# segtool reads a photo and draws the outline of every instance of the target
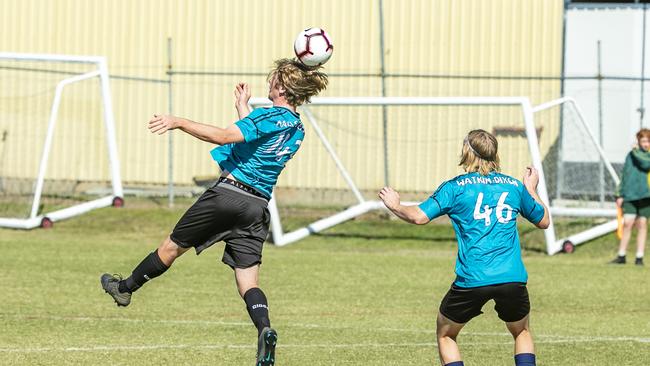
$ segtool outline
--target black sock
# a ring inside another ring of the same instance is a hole
[[[268,306],[266,297],[260,288],[250,288],[244,295],[244,300],[246,304],[248,312],[255,326],[258,328],[258,336],[265,327],[270,327],[270,321],[268,311]]]
[[[119,292],[133,292],[140,288],[147,281],[159,276],[165,272],[169,267],[164,264],[160,258],[156,250],[142,260],[142,261],[133,271],[130,277],[119,282]]]

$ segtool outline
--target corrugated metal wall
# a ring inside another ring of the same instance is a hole
[[[274,1],[91,0],[20,1],[0,0],[0,47],[1,51],[107,55],[112,75],[166,80],[167,38],[171,36],[173,70],[218,72],[222,75],[173,75],[173,113],[222,126],[235,120],[232,91],[235,82],[249,81],[255,96],[266,96],[265,74],[275,58],[292,56],[292,40],[300,29],[319,25],[333,35],[336,53],[325,69],[331,74],[330,86],[323,96],[380,96],[381,92],[378,0]],[[464,76],[560,76],[561,64],[562,0],[416,0],[410,1],[384,0],[386,87],[387,96],[528,96],[536,103],[559,97],[559,80],[473,78]],[[391,183],[401,189],[428,190],[443,179],[457,173],[456,160],[463,136],[472,128],[521,126],[521,114],[513,108],[392,107],[388,108],[388,152]],[[167,138],[148,134],[145,124],[153,112],[167,112],[167,84],[114,78],[112,85],[123,179],[128,184],[164,184],[167,179]],[[317,107],[313,110],[361,188],[374,188],[383,185],[382,114],[380,108]],[[17,86],[16,76],[40,80],[32,88],[45,93],[47,83],[58,76],[5,70],[0,73],[0,127],[9,132],[0,161],[0,176],[28,176],[36,173],[35,163],[22,163],[20,157],[41,152],[44,122],[32,129],[36,112],[12,108],[12,92],[28,99],[30,86]],[[106,179],[108,172],[104,163],[103,131],[100,126],[87,132],[64,133],[58,138],[60,149],[53,157],[49,178]],[[345,187],[313,133],[309,132],[304,146],[281,179],[281,187],[338,188]],[[179,184],[190,184],[194,176],[218,173],[208,154],[211,146],[175,132],[174,180]],[[65,96],[70,98],[61,114],[61,127],[82,131],[101,111],[92,86],[84,85]],[[501,137],[505,171],[517,172],[529,161],[523,136]],[[543,124],[542,145],[546,152],[557,136],[557,115],[538,121]]]

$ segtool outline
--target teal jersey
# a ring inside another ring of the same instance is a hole
[[[224,145],[213,149],[210,153],[222,170],[227,170],[239,181],[248,185],[270,198],[279,175],[287,163],[298,150],[305,136],[304,129],[299,115],[283,107],[272,107],[268,108],[258,108],[254,110],[246,117],[235,123],[244,137],[244,142]]]
[[[517,217],[521,215],[533,224],[539,223],[544,215],[544,207],[532,198],[521,181],[506,175],[493,172],[485,176],[475,172],[458,176],[442,184],[431,197],[419,205],[428,218],[432,219],[445,214],[451,219],[458,244],[458,252],[455,270],[457,276],[454,283],[458,286],[468,288],[512,282],[527,282],[528,275],[522,261],[519,237],[516,222]]]

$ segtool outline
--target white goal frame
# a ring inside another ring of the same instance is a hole
[[[557,240],[550,250],[547,242],[547,252],[552,255],[562,250],[565,243],[572,245],[577,245],[585,243],[596,238],[617,230],[618,225],[616,208],[609,209],[605,208],[569,208],[549,206],[551,215],[562,216],[587,217],[613,217],[614,219],[588,229]],[[593,144],[605,168],[616,186],[620,184],[620,179],[612,165],[586,121],[584,114],[578,103],[571,97],[563,97],[538,105],[533,108],[533,113],[540,112],[547,109],[564,104],[571,105],[578,116],[578,121],[586,133],[589,139]]]
[[[561,251],[565,242],[569,241],[574,245],[581,244],[597,237],[616,230],[617,224],[616,220],[611,221],[565,238],[556,239],[552,216],[615,217],[617,212],[613,209],[573,208],[554,207],[550,205],[546,182],[534,119],[534,113],[566,103],[573,105],[579,117],[579,122],[585,129],[589,138],[596,147],[609,173],[617,185],[620,180],[589,128],[577,103],[572,98],[566,97],[555,100],[533,107],[528,97],[344,97],[315,97],[310,104],[300,107],[302,112],[334,162],[338,170],[357,200],[356,204],[338,213],[318,220],[302,228],[286,233],[283,230],[275,196],[268,202],[271,215],[271,232],[274,245],[284,246],[371,211],[387,209],[381,201],[365,199],[320,127],[318,122],[310,110],[310,106],[433,106],[437,105],[444,106],[519,106],[522,112],[523,122],[533,166],[539,171],[540,178],[538,193],[542,201],[549,207],[551,214],[551,224],[544,232],[547,254],[552,255]],[[271,106],[271,102],[265,98],[252,98],[249,103],[251,107]],[[402,202],[406,204],[417,204],[417,202]]]
[[[63,79],[57,84],[50,112],[47,131],[34,190],[34,196],[29,217],[24,219],[0,217],[0,227],[5,227],[19,229],[29,229],[41,226],[48,227],[54,222],[79,215],[94,209],[114,205],[120,207],[123,203],[123,191],[120,174],[120,169],[115,132],[115,126],[107,62],[106,58],[101,56],[84,56],[45,54],[32,54],[0,52],[0,60],[43,62],[77,63],[88,64],[97,66],[94,70]],[[38,213],[54,132],[58,117],[58,112],[64,88],[68,85],[95,77],[99,77],[103,110],[103,115],[111,176],[112,194],[110,195],[55,211],[44,213]]]

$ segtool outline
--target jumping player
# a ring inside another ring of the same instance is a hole
[[[150,280],[163,274],[175,260],[192,247],[198,254],[217,242],[224,241],[225,245],[222,261],[234,270],[237,288],[258,331],[257,366],[274,365],[277,334],[270,326],[266,296],[258,286],[259,267],[262,262],[262,247],[268,233],[270,216],[267,207],[274,186],[285,165],[296,153],[304,139],[304,129],[296,108],[326,88],[328,81],[327,75],[296,60],[279,59],[268,76],[269,98],[273,103],[272,107],[249,110],[248,103],[251,95],[247,84],[237,84],[235,91],[235,106],[240,119],[225,129],[169,115],[154,115],[147,128],[153,133],[162,134],[169,130],[178,129],[204,141],[220,145],[211,151],[212,158],[220,165],[222,173],[216,184],[207,190],[183,215],[169,236],[133,270],[131,276],[123,280],[119,275],[102,274],[101,285],[119,306],[128,306],[133,293]]]
[[[547,209],[535,191],[540,177],[533,167],[527,167],[522,182],[499,172],[498,142],[493,135],[483,130],[472,130],[464,140],[460,164],[466,173],[443,183],[431,197],[417,206],[402,206],[398,193],[387,186],[378,193],[387,208],[404,221],[415,224],[424,224],[441,215],[448,215],[452,221],[458,244],[458,253],[455,270],[456,278],[441,303],[437,320],[437,337],[440,359],[444,366],[463,366],[456,338],[465,324],[482,313],[481,308],[490,300],[494,300],[499,318],[505,322],[515,341],[515,365],[520,366],[535,366],[534,348],[529,326],[530,303],[526,286],[527,273],[522,262],[516,220],[519,214],[541,229],[547,228],[550,221]]]

